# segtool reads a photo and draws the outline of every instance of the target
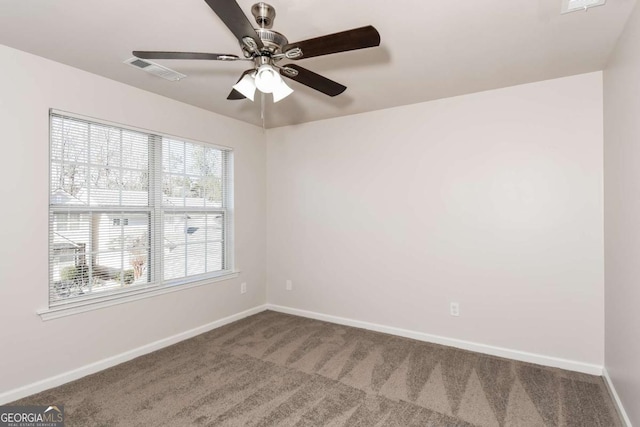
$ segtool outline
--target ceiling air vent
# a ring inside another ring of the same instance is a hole
[[[124,63],[149,73],[160,77],[170,81],[178,81],[186,77],[186,75],[182,74],[163,66],[147,60],[143,60],[135,57],[125,60]]]
[[[566,13],[583,10],[585,11],[591,7],[600,6],[605,4],[606,0],[562,0],[562,4],[561,13]]]

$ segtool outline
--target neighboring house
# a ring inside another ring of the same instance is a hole
[[[60,299],[69,294],[69,282],[76,284],[75,292],[85,292],[90,288],[92,292],[108,290],[113,288],[150,282],[147,266],[149,243],[149,214],[145,212],[110,212],[100,213],[62,212],[54,214],[51,233],[52,244],[55,249],[55,255],[52,264],[52,277],[55,282],[60,282]],[[212,221],[205,215],[165,214],[163,231],[165,280],[190,275],[222,269],[221,251],[205,251],[203,243],[211,237],[222,233],[222,224],[218,216]],[[87,195],[87,189],[82,189],[74,196],[62,189],[52,191],[51,203],[78,207],[85,206],[88,199],[90,205],[107,205],[109,201],[120,196],[117,190],[104,190]],[[121,197],[146,203],[147,191],[123,191]],[[190,197],[188,206],[204,206],[206,200],[202,197]],[[184,199],[176,197],[164,197],[163,202],[170,205],[179,205]],[[83,228],[77,224],[87,224]],[[122,244],[126,250],[121,252]],[[88,217],[83,222],[82,216]]]

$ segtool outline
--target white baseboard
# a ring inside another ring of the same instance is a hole
[[[613,399],[617,407],[617,409],[621,417],[626,424],[626,427],[632,427],[631,422],[624,408],[606,368],[606,366],[603,370],[603,376],[605,380],[605,384],[606,384]]]
[[[0,394],[0,406],[28,396],[81,378],[149,353],[158,350],[241,319],[266,310],[267,305],[261,305],[251,309],[220,319],[210,323],[148,344],[128,351],[81,367],[16,389],[5,392]]]
[[[511,359],[595,375],[603,375],[603,366],[542,355],[450,338],[388,326],[271,304],[264,304],[187,331],[154,342],[73,370],[21,387],[0,394],[0,406],[5,404],[78,379],[190,338],[260,312],[269,310],[365,329],[448,346]],[[627,424],[631,427],[610,379],[604,370],[605,379]]]
[[[404,337],[422,341],[444,345],[495,356],[552,367],[564,369],[599,376],[603,375],[603,367],[598,365],[516,350],[445,337],[388,326],[345,318],[272,304],[267,304],[267,309],[283,313],[289,314],[365,329]]]

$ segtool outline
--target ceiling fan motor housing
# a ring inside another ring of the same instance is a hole
[[[275,53],[280,52],[284,46],[288,44],[287,38],[282,34],[272,30],[258,28],[256,31],[258,35],[262,41],[264,45],[271,53]]]
[[[257,34],[260,38],[264,47],[261,51],[267,55],[271,54],[282,53],[282,48],[289,43],[287,39],[283,34],[271,30],[276,14],[275,8],[267,3],[259,2],[252,6],[251,11],[258,26],[255,30]],[[241,43],[241,47],[246,58],[252,58],[255,51]]]

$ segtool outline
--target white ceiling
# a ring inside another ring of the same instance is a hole
[[[636,0],[608,0],[606,5],[581,12],[560,15],[561,0],[445,0],[441,1],[395,0],[267,0],[278,11],[273,29],[282,33],[292,42],[371,24],[380,32],[382,41],[379,47],[296,61],[300,65],[347,86],[347,92],[332,98],[294,82],[289,83],[295,93],[279,103],[272,104],[270,94],[265,101],[265,127],[275,127],[346,115],[603,69]],[[249,63],[244,62],[194,61],[155,61],[189,76],[180,82],[170,82],[123,64],[133,50],[185,51],[241,54],[235,38],[203,0],[1,0],[0,5],[0,43],[85,70],[221,114],[261,126],[260,102],[225,100],[232,86]],[[250,11],[253,0],[237,0],[253,23]]]

